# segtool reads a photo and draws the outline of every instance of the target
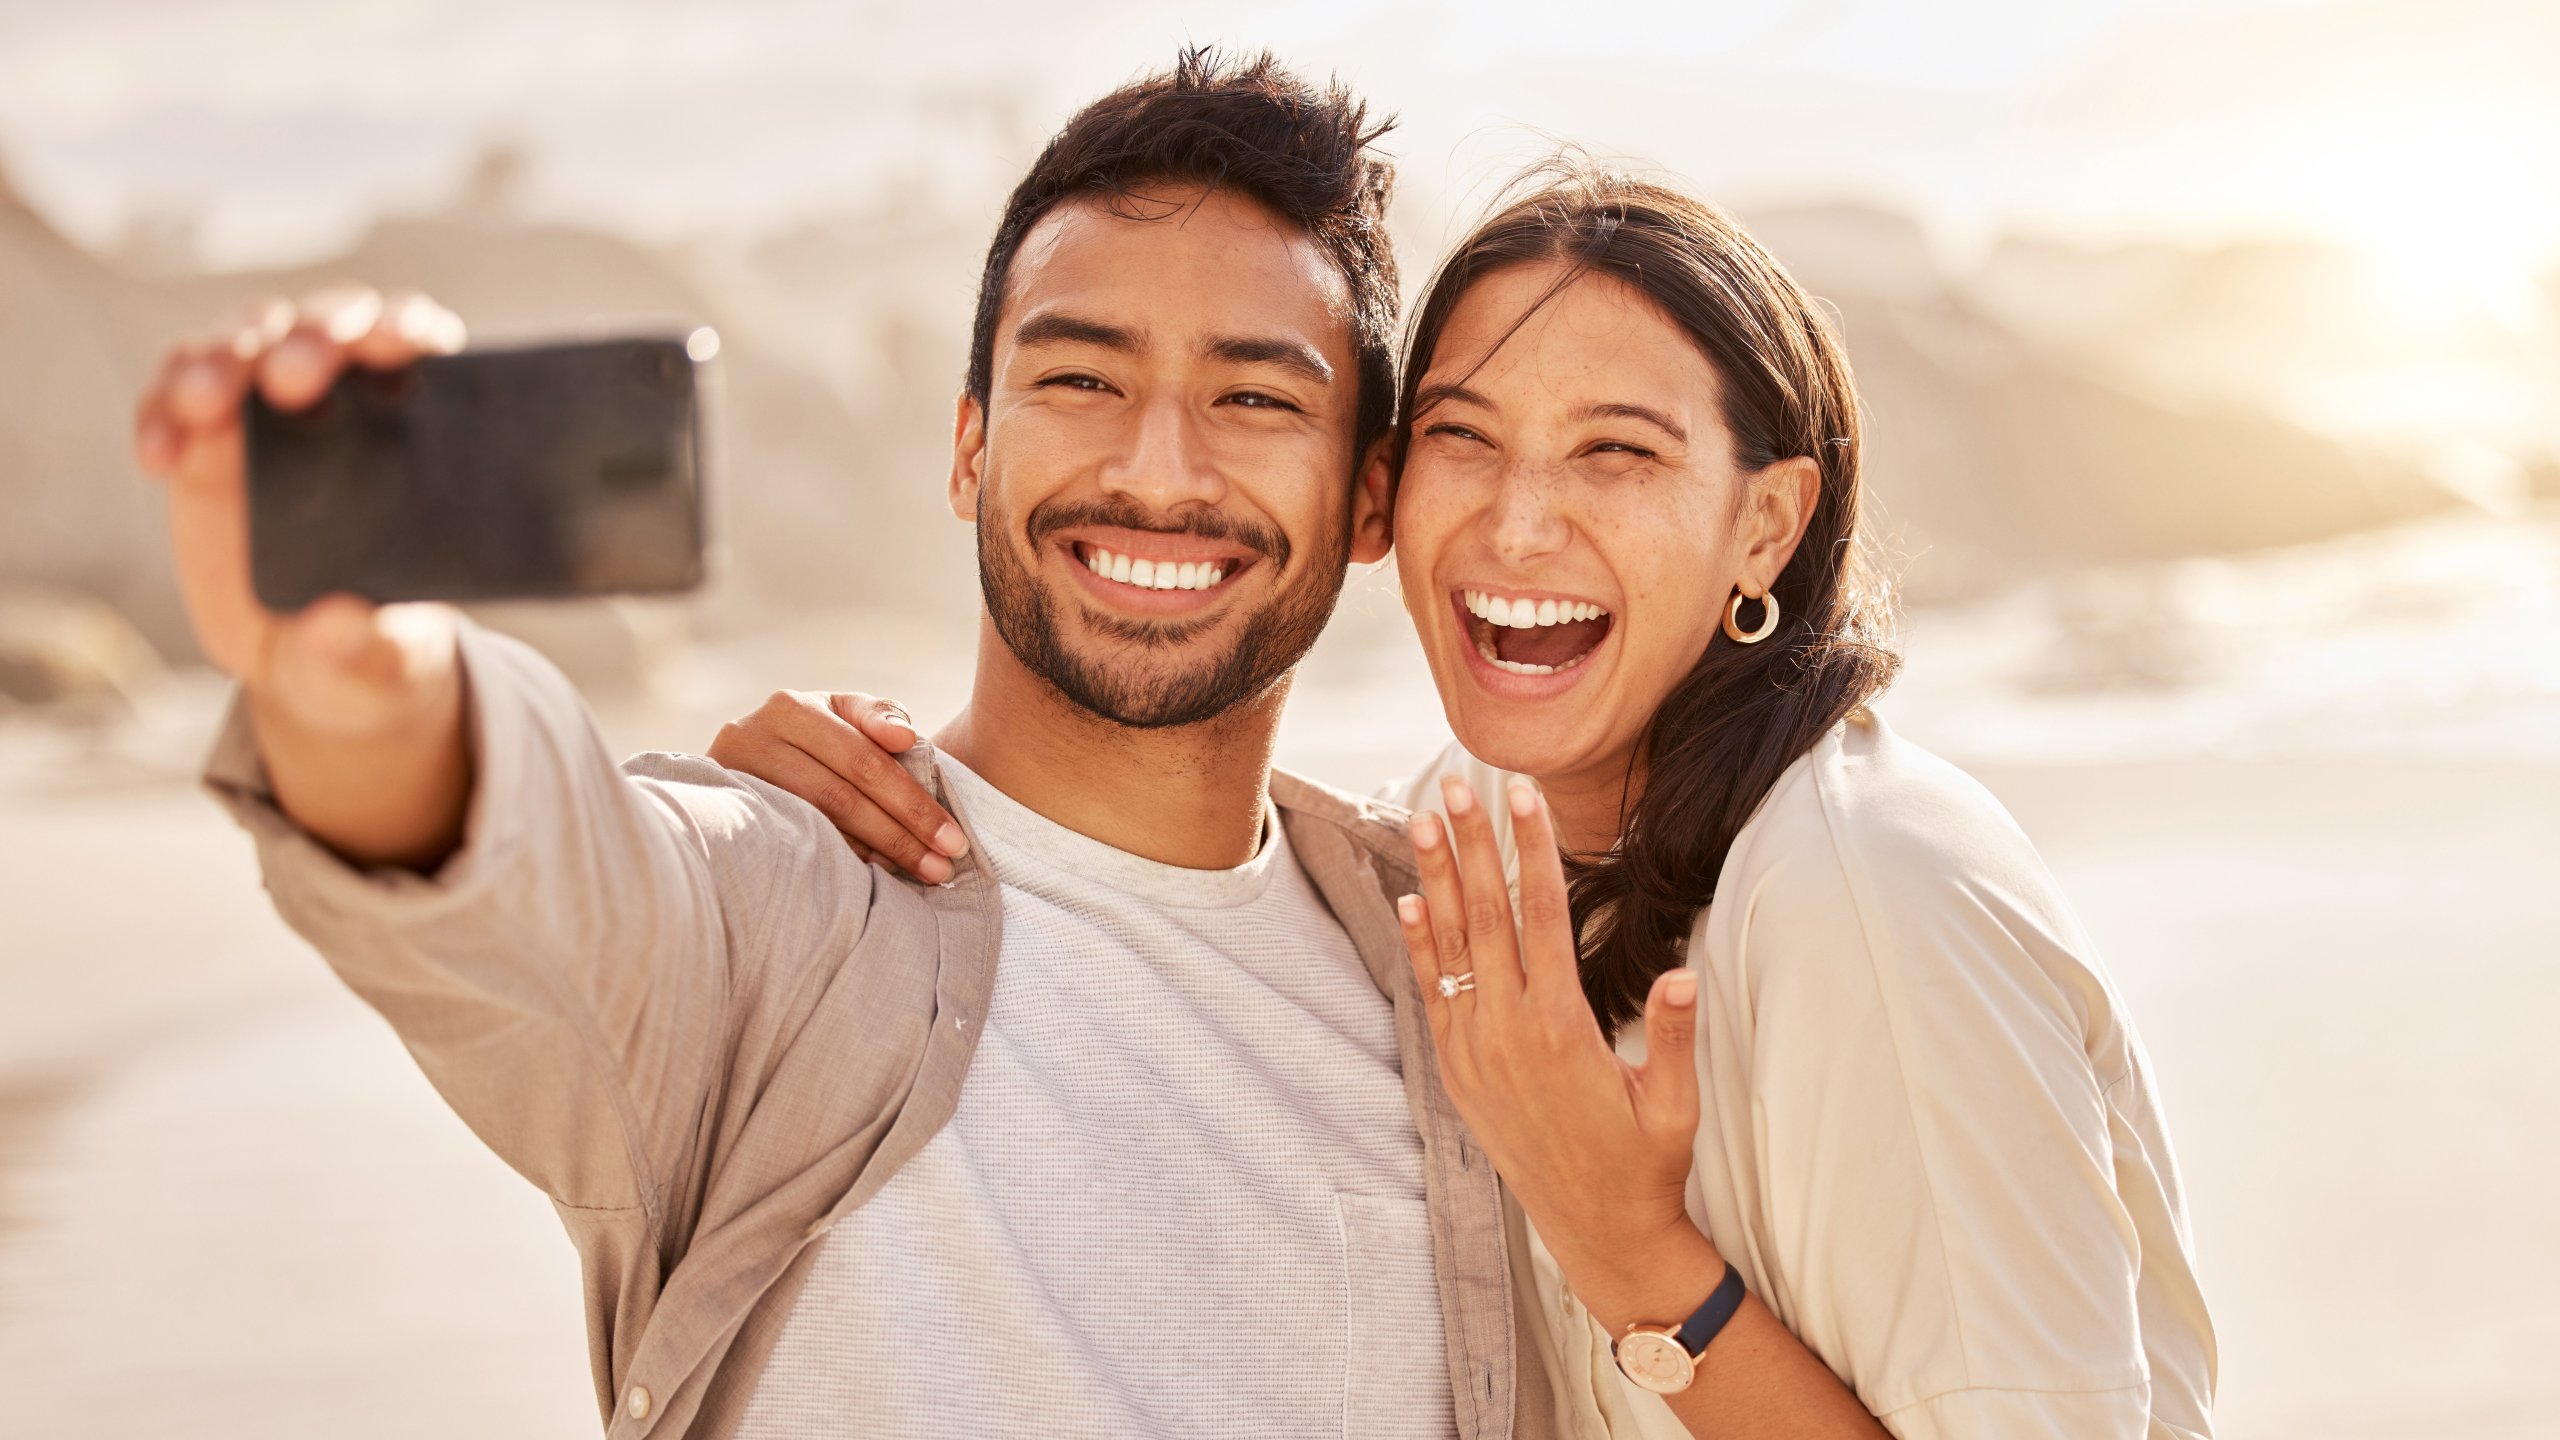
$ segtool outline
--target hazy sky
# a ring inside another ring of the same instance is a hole
[[[2560,0],[1842,0],[1533,5],[1486,0],[1238,6],[1122,3],[869,7],[787,0],[688,5],[612,0],[0,0],[0,153],[37,205],[83,239],[109,240],[138,212],[193,212],[215,260],[249,263],[326,251],[379,209],[433,203],[491,138],[521,139],[532,155],[531,202],[540,210],[658,236],[748,232],[857,208],[885,182],[937,194],[965,215],[989,210],[1030,149],[1079,100],[1166,59],[1184,39],[1271,45],[1308,69],[1336,71],[1406,121],[1394,142],[1417,213],[1445,214],[1550,135],[1679,170],[1735,206],[1858,195],[1910,206],[1957,250],[2004,223],[2098,235],[2314,234],[2349,240],[2406,264],[2520,278],[2560,255]]]

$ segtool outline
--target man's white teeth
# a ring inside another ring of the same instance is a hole
[[[1595,604],[1551,599],[1532,600],[1525,597],[1513,599],[1465,589],[1462,594],[1466,609],[1493,625],[1524,629],[1600,618],[1608,612]],[[1522,673],[1545,673],[1553,667],[1529,667]]]
[[[1220,563],[1158,562],[1113,553],[1099,547],[1089,547],[1084,561],[1095,574],[1138,588],[1164,590],[1206,590],[1218,584],[1226,574],[1226,567]]]

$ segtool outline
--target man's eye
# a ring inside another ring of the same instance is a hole
[[[1092,375],[1070,373],[1045,378],[1036,383],[1041,387],[1069,388],[1091,392],[1109,392],[1109,384]]]
[[[1248,408],[1271,409],[1297,412],[1302,408],[1283,398],[1263,392],[1246,391],[1227,396],[1227,402]]]

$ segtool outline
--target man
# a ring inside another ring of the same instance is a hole
[[[396,1028],[440,1091],[483,1139],[551,1196],[583,1255],[598,1392],[611,1435],[1516,1433],[1544,1429],[1546,1403],[1522,1394],[1496,1179],[1443,1096],[1388,898],[1415,886],[1394,818],[1267,769],[1288,676],[1328,618],[1348,561],[1386,553],[1384,497],[1353,482],[1389,422],[1395,278],[1380,220],[1390,177],[1359,103],[1275,67],[1187,54],[1174,72],[1118,90],[1070,120],[1011,197],[988,259],[954,439],[951,506],[975,525],[986,610],[967,710],[906,757],[968,830],[938,837],[948,883],[922,886],[859,861],[815,809],[703,760],[654,754],[614,767],[567,683],[531,652],[428,607],[329,598],[290,618],[260,610],[248,586],[238,399],[252,382],[287,409],[312,404],[344,364],[386,366],[459,344],[459,322],[427,302],[343,295],[176,352],[142,405],[137,448],[169,479],[178,566],[206,652],[242,684],[208,778],[253,834],[278,908]]]

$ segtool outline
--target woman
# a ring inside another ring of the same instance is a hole
[[[2182,1199],[2139,1040],[2048,872],[1987,792],[1894,734],[1863,706],[1892,676],[1884,598],[1860,570],[1858,407],[1844,353],[1816,306],[1758,245],[1713,208],[1666,187],[1561,167],[1483,224],[1441,267],[1415,319],[1395,448],[1363,481],[1392,488],[1402,589],[1457,741],[1403,797],[1419,811],[1412,830],[1425,888],[1401,907],[1450,1092],[1518,1202],[1514,1268],[1531,1275],[1566,1435],[1871,1433],[1832,1375],[1893,1435],[1912,1436],[2207,1435],[2215,1343],[2189,1260]],[[808,794],[835,784],[808,757],[846,754],[853,727],[832,712],[774,704],[716,745],[713,757]],[[857,844],[921,852],[887,817],[918,805],[897,770],[835,762],[882,803],[832,807]]]

